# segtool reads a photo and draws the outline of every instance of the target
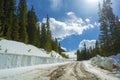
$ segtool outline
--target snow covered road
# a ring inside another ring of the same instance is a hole
[[[67,63],[56,65],[47,65],[50,67],[47,67],[47,66],[43,68],[44,67],[37,66],[33,68],[29,68],[30,69],[26,70],[28,68],[23,69],[17,69],[22,71],[19,72],[19,71],[15,74],[10,76],[6,75],[7,76],[0,76],[0,80],[111,80],[109,79],[114,80],[119,80],[120,78],[118,77],[113,76],[109,75],[108,74],[103,72],[102,74],[102,71],[92,67],[89,63],[90,62],[84,61],[80,62],[75,62]],[[11,73],[12,75],[12,72]]]

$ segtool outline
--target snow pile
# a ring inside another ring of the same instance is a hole
[[[108,57],[102,57],[98,55],[95,57],[91,59],[91,64],[95,66],[101,67],[101,68],[109,70],[116,69],[120,69],[120,63],[119,65],[120,59],[120,54],[117,54],[119,55]]]
[[[115,61],[116,65],[120,66],[120,54],[115,55],[117,56],[114,55],[109,57],[111,58]]]
[[[5,54],[13,54],[26,55],[30,55],[44,57],[49,57],[62,58],[59,54],[53,51],[49,53],[47,53],[44,49],[40,49],[32,45],[28,45],[21,42],[12,41],[3,39],[3,40],[0,41],[0,53]]]
[[[83,64],[84,64],[84,68],[89,72],[92,73],[100,78],[102,79],[100,80],[120,80],[120,73],[115,73],[107,71],[109,70],[104,70],[98,67],[91,65],[91,61],[84,61]]]

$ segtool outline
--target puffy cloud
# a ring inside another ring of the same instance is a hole
[[[90,19],[86,18],[85,20],[88,24],[90,21]]]
[[[76,16],[74,12],[70,12],[66,13],[69,18],[68,18],[63,21],[56,20],[55,18],[50,18],[50,27],[52,28],[50,28],[52,32],[53,37],[64,39],[65,37],[73,35],[80,35],[84,32],[82,31],[89,29],[94,28],[94,25],[90,24],[91,23],[86,23],[86,21],[83,21],[83,19]],[[47,20],[44,18],[43,21],[44,22]],[[89,20],[90,21],[88,18],[87,22]]]
[[[84,48],[84,44],[86,44],[86,47],[88,50],[91,46],[92,48],[95,47],[96,40],[82,40],[79,45],[79,49],[80,49]]]
[[[67,16],[74,15],[76,14],[73,12],[69,12],[65,14],[69,15]]]

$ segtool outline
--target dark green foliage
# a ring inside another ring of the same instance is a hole
[[[99,16],[100,30],[101,31],[99,40],[100,44],[100,49],[99,53],[104,56],[108,56],[119,53],[120,51],[119,44],[120,46],[120,35],[119,37],[120,31],[120,24],[119,20],[115,15],[113,12],[111,5],[111,0],[104,0],[103,3],[102,7],[99,3]]]
[[[28,43],[28,39],[27,28],[27,9],[26,0],[20,0],[19,4],[19,8],[18,12],[19,10],[18,14],[19,18],[19,23],[20,27],[19,32],[20,41],[26,43]]]
[[[3,29],[2,31],[3,27],[4,15],[4,8],[3,10],[4,4],[4,0],[1,0],[0,3],[0,37],[3,37]]]
[[[78,61],[83,60],[87,60],[97,55],[101,55],[99,51],[100,51],[99,44],[97,40],[95,46],[95,47],[86,48],[86,44],[84,44],[84,48],[80,51],[81,50],[77,50],[76,55],[77,53],[77,59]]]
[[[45,49],[48,52],[52,52],[50,51],[54,50],[60,54],[62,56],[66,58],[68,58],[68,55],[63,54],[62,52],[64,52],[64,51],[61,47],[56,38],[55,41],[52,37],[51,31],[50,29],[50,25],[49,18],[47,15],[46,23],[42,23],[41,27],[38,23],[37,17],[35,13],[35,11],[33,7],[33,5],[31,9],[32,10],[27,11],[27,7],[26,0],[19,0],[19,4],[16,8],[15,4],[16,6],[16,1],[14,0],[1,0],[0,3],[0,38],[5,38],[11,40],[19,41],[30,44],[35,45],[36,47]],[[30,50],[29,51],[30,53]]]
[[[12,32],[11,39],[17,41],[19,41],[19,21],[17,16],[15,14],[14,16],[14,22],[12,28]]]
[[[78,49],[76,53],[77,55],[77,61],[83,60],[81,59],[81,57],[82,59],[80,51]]]
[[[2,24],[0,20],[0,39],[3,35],[2,34]]]
[[[37,41],[40,41],[38,39],[40,35],[39,36],[37,35],[41,33],[38,33],[37,19],[37,17],[34,10],[33,5],[30,11],[28,11],[28,22],[27,20],[28,24],[27,30],[28,32],[28,38],[29,42],[27,43],[34,45],[38,47],[38,43],[41,43]]]
[[[40,41],[41,37],[40,39],[40,33],[41,33],[39,24],[37,24],[37,42],[36,40],[37,44],[36,46],[39,48],[40,48],[40,43],[41,45]]]
[[[1,0],[0,3],[0,19],[1,23],[2,37],[3,37],[7,39],[11,39],[11,32],[13,24],[13,19],[15,7],[15,0]]]
[[[46,28],[44,22],[41,27],[41,31],[40,40],[41,46],[39,47],[44,48],[45,48],[46,40],[46,34],[47,36],[46,32]]]
[[[8,17],[7,16],[8,20],[8,24],[7,27],[8,25],[7,34],[6,32],[7,39],[11,39],[12,31],[13,22],[14,18],[15,5],[15,0],[9,0],[11,1],[6,1],[8,2],[7,6],[9,6],[9,10],[8,8],[9,11],[7,15]]]
[[[53,44],[54,47],[53,48],[54,51],[59,52],[59,45],[57,40],[56,38]]]
[[[52,43],[51,45],[52,39],[50,28],[49,19],[47,15],[46,24],[46,32],[47,30],[46,35],[46,39],[45,50],[49,52],[51,52],[52,48]]]

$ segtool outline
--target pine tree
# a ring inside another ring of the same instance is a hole
[[[81,55],[80,51],[78,49],[76,53],[77,55],[77,61],[80,61],[82,56]]]
[[[59,44],[58,49],[60,55],[62,52],[62,51],[60,43]]]
[[[4,0],[2,1],[1,2],[1,6],[0,11],[1,9],[0,15],[0,19],[2,23],[2,27],[3,37],[7,39],[11,39],[11,32],[13,24],[13,19],[15,7],[15,0]]]
[[[115,29],[116,27],[115,22],[116,24],[115,16],[111,7],[111,0],[104,0],[103,3],[102,8],[99,4],[99,15],[100,29],[101,33],[100,34],[100,44],[102,52],[101,50],[101,52],[106,56],[108,56],[114,53],[114,40],[115,42],[114,38],[115,40],[114,35],[116,33]]]
[[[3,37],[3,27],[4,15],[4,0],[1,0],[0,3],[0,37]]]
[[[87,51],[86,44],[84,44],[83,52],[82,56],[85,61],[87,58]]]
[[[18,11],[19,21],[20,29],[19,31],[20,35],[19,33],[20,40],[21,42],[28,43],[28,39],[27,28],[27,7],[26,0],[20,0],[19,5],[19,11],[18,9],[19,13]]]
[[[112,36],[113,38],[113,49],[114,55],[120,52],[120,46],[119,48],[120,42],[120,34],[119,36],[120,32],[120,22],[118,17],[116,17],[114,23],[115,27],[114,27]]]
[[[19,21],[17,16],[15,14],[14,17],[14,22],[12,28],[12,35],[11,36],[12,40],[20,41],[19,40]]]
[[[44,23],[43,24],[42,22],[41,29],[40,42],[41,46],[39,47],[44,48],[45,48],[46,40],[47,33],[46,32],[46,27]]]
[[[96,41],[95,46],[94,50],[95,48],[95,52],[94,56],[96,56],[98,53],[100,55],[99,49],[99,45],[98,41]]]
[[[49,17],[47,15],[46,24],[47,34],[46,39],[45,50],[49,52],[51,52],[52,48],[52,38],[50,28]]]
[[[54,50],[57,52],[59,52],[59,46],[58,48],[59,45],[57,39],[55,38],[54,46]]]
[[[12,31],[13,22],[14,18],[15,5],[15,0],[11,0],[9,1],[8,2],[8,7],[9,5],[8,13],[9,11],[8,18],[8,29],[6,34],[7,38],[7,39],[11,39]]]
[[[41,34],[39,33],[38,32],[38,28],[37,21],[37,17],[34,10],[34,9],[33,5],[30,11],[28,11],[28,22],[27,20],[28,24],[27,30],[28,32],[28,38],[29,42],[28,43],[33,45],[38,46],[38,42],[39,44],[38,39],[38,34]]]
[[[41,33],[39,24],[37,24],[37,47],[40,48],[40,33]]]

